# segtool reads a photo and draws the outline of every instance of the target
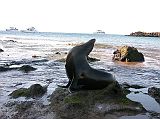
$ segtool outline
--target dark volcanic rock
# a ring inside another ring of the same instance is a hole
[[[160,32],[147,32],[137,31],[139,32],[134,32],[129,35],[130,36],[144,37],[160,37]]]
[[[137,85],[135,84],[131,85],[125,82],[122,84],[122,87],[129,89],[127,88],[133,88],[137,89],[146,88],[143,86]]]
[[[17,43],[17,41],[12,40],[8,40],[8,42]]]
[[[136,48],[128,46],[124,46],[120,48],[115,51],[114,51],[113,55],[114,53],[113,60],[113,61],[117,61],[116,60],[118,61],[127,62],[144,62],[144,57],[142,53],[138,52],[138,50]]]
[[[23,65],[23,66],[19,68],[19,70],[27,73],[27,72],[36,70],[36,68],[32,67],[29,65]]]
[[[30,98],[40,97],[47,91],[47,87],[43,87],[39,84],[35,84],[33,85],[28,88],[21,88],[17,90],[14,91],[10,94],[8,95],[11,96],[12,98],[25,97],[29,97],[27,98],[32,97]]]
[[[118,117],[126,115],[133,115],[141,113],[145,111],[141,105],[132,101],[127,98],[126,97],[124,93],[118,93],[108,89],[109,88],[106,88],[102,90],[82,91],[77,92],[70,94],[67,89],[57,88],[53,93],[51,97],[51,105],[52,109],[56,114],[56,119],[106,119],[111,118],[118,119]]]
[[[26,88],[21,88],[19,89],[14,91],[10,94],[8,95],[11,96],[12,98],[25,97],[29,97],[29,90]]]
[[[29,95],[32,97],[37,97],[41,96],[47,91],[47,87],[43,87],[39,84],[35,84],[31,86],[30,85],[29,91]]]
[[[4,52],[5,51],[0,48],[0,52]]]
[[[13,61],[9,64],[11,65],[15,65],[26,64],[37,63],[41,63],[49,61],[47,59],[43,59],[31,60],[23,59],[19,61]]]
[[[153,96],[159,96],[160,98],[160,88],[152,87],[148,89],[148,93]]]
[[[11,68],[8,66],[0,66],[0,72],[9,71],[14,69],[18,69],[16,68]]]
[[[160,88],[152,87],[148,89],[148,94],[155,98],[155,99],[160,105]]]
[[[56,62],[65,62],[66,60],[66,58],[63,58],[56,60]]]
[[[13,68],[9,66],[0,66],[0,72],[8,71],[13,70],[19,70],[24,72],[27,73],[30,71],[33,71],[37,69],[28,65],[24,65],[22,66],[19,68],[20,67],[15,67]]]
[[[87,57],[87,59],[89,62],[93,62],[100,61],[100,59],[89,57]]]
[[[42,57],[37,55],[32,55],[32,58],[37,58]]]
[[[0,66],[0,72],[8,71],[9,69],[9,67],[6,67]]]
[[[0,113],[0,119],[55,119],[54,116],[54,112],[51,112],[51,110],[49,106],[50,105],[44,105],[43,102],[42,102],[37,99],[35,100],[28,101],[30,100],[22,101],[17,101],[11,102],[11,101],[5,104],[6,107],[5,108],[6,113]],[[7,106],[7,110],[6,108]]]
[[[100,59],[89,57],[87,57],[88,62],[93,62],[100,61]],[[65,62],[66,60],[67,59],[64,58],[60,59],[56,60],[56,61],[61,62]]]
[[[61,53],[59,52],[57,52],[54,54],[61,55]]]

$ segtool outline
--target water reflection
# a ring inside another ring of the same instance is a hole
[[[144,115],[138,114],[140,115],[132,116],[123,116],[118,119],[151,119],[148,115]]]
[[[155,99],[150,96],[146,94],[143,94],[142,92],[134,94],[136,93],[132,92],[131,93],[127,95],[127,99],[128,98],[133,101],[141,103],[143,106],[147,111],[160,113],[160,106],[156,101]]]

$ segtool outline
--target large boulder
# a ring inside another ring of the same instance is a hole
[[[34,98],[43,96],[43,94],[47,91],[47,87],[43,87],[39,84],[34,84],[32,85],[28,88],[21,88],[17,90],[14,91],[10,94],[8,95],[11,96],[12,98],[25,97],[30,98]]]
[[[57,119],[113,119],[111,118],[117,119],[122,116],[127,115],[133,115],[145,112],[145,111],[141,104],[134,102],[126,98],[126,94],[122,92],[128,92],[121,89],[118,90],[123,90],[118,92],[113,90],[116,88],[113,85],[114,89],[106,87],[105,89],[100,90],[96,90],[80,91],[73,93],[69,93],[67,89],[57,88],[53,93],[51,96],[51,107],[54,112],[55,112],[56,116]]]
[[[144,62],[145,61],[144,58],[143,54],[140,52],[138,52],[138,50],[136,48],[128,46],[124,46],[122,47],[121,47],[115,51],[114,51],[113,55],[114,53],[113,60],[113,61],[117,61],[116,60],[118,61],[127,62]]]

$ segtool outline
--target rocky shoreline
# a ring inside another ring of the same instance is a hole
[[[30,86],[30,88],[22,89],[21,88],[12,92],[9,96],[10,96],[17,99],[11,100],[13,99],[10,100],[1,107],[0,114],[0,118],[3,119],[34,119],[32,118],[41,119],[75,119],[73,118],[80,119],[90,119],[88,118],[97,119],[108,119],[106,118],[113,119],[118,119],[122,117],[122,119],[127,119],[131,116],[135,117],[133,116],[139,117],[144,116],[148,119],[152,118],[157,119],[160,117],[160,114],[155,112],[151,112],[144,109],[142,105],[127,98],[126,95],[130,93],[130,92],[129,88],[136,89],[141,89],[145,88],[145,87],[137,85],[130,85],[126,83],[121,85],[122,89],[121,93],[117,94],[112,90],[112,91],[106,88],[102,90],[85,91],[81,91],[70,94],[67,89],[57,88],[56,89],[51,95],[47,95],[47,97],[46,98],[47,87],[43,87],[39,85],[35,84]],[[160,89],[158,88],[152,87],[154,88],[149,88],[147,95],[148,95],[152,96],[160,105],[159,101],[160,99],[159,93],[160,95]],[[31,71],[32,71],[33,67],[29,67],[28,65],[24,65],[23,67],[22,65],[22,71],[26,72]],[[45,105],[41,98],[44,98],[50,102],[46,104]],[[91,63],[92,62],[97,61],[99,59],[93,58],[89,58]],[[22,101],[20,101],[18,97],[26,97],[26,99]],[[133,93],[138,93],[141,91],[137,92],[137,91]],[[39,89],[41,89],[40,93]]]
[[[68,118],[73,119],[90,119],[88,118],[97,119],[105,119],[109,117],[112,119],[113,118],[118,118],[125,115],[134,115],[146,112],[144,108],[138,103],[132,101],[125,97],[125,95],[121,94],[116,94],[113,92],[111,92],[106,88],[102,90],[90,91],[84,91],[76,92],[72,94],[68,93],[69,92],[65,89],[56,89],[54,93],[52,94],[51,99],[51,105],[52,109],[55,113],[56,119],[64,119]]]
[[[88,118],[97,119],[127,119],[131,116],[132,117],[139,117],[143,116],[147,118],[144,119],[151,119],[149,118],[159,119],[160,115],[160,113],[159,113],[148,111],[139,103],[132,101],[125,96],[130,93],[129,88],[141,89],[145,88],[137,85],[130,85],[126,83],[121,85],[121,93],[117,93],[107,88],[100,90],[84,91],[80,91],[73,93],[69,93],[67,89],[60,88],[56,88],[56,90],[49,96],[47,98],[50,103],[46,104],[44,104],[42,100],[43,96],[41,97],[38,96],[33,98],[28,99],[28,96],[25,101],[20,101],[16,100],[14,101],[10,101],[6,103],[1,107],[0,116],[1,119],[34,119],[32,118],[41,119],[90,119]],[[149,93],[148,94],[153,96],[154,98],[156,95],[156,100],[160,99],[159,93],[160,89],[158,88],[153,87],[149,89]],[[140,92],[135,92],[138,93]]]
[[[143,108],[141,104],[130,100],[126,97],[130,92],[129,88],[137,89],[141,89],[146,88],[142,86],[136,85],[123,84],[122,86],[124,94],[119,94],[109,93],[108,94],[108,89],[99,90],[95,91],[82,91],[71,94],[66,89],[58,88],[50,95],[46,94],[48,87],[39,87],[42,89],[42,93],[40,92],[37,97],[36,90],[35,93],[36,95],[30,93],[33,86],[31,84],[30,88],[26,88],[21,90],[22,92],[18,93],[19,96],[14,96],[17,98],[13,100],[9,99],[0,109],[0,119],[35,119],[33,118],[40,119],[71,119],[75,118],[80,119],[89,119],[87,118],[97,119],[101,118],[102,119],[127,119],[131,116],[134,118],[144,116],[148,119],[152,118],[155,119],[160,119],[160,114],[155,112],[148,111]],[[34,68],[27,65],[24,65],[20,67],[13,68],[9,66],[0,67],[1,74],[7,71],[7,74],[11,70],[17,70],[23,73],[26,75],[31,72],[39,70],[38,67]],[[159,104],[160,97],[159,95],[160,93],[158,88],[153,87],[145,94],[152,96]],[[116,68],[112,66],[108,70],[114,70],[114,72],[122,70],[120,74],[123,74],[123,71],[120,67]],[[54,67],[59,64],[52,65],[56,62],[47,62],[48,67]],[[89,62],[99,61],[99,59],[93,58],[88,57]],[[11,65],[18,64],[26,64],[26,62],[22,62],[16,61],[18,62],[12,62]],[[50,102],[46,105],[42,99],[44,98]],[[65,63],[65,58],[61,59],[56,61]],[[24,101],[20,100],[21,96],[26,97]],[[142,75],[146,72],[140,71],[140,74],[136,75]],[[56,51],[55,55],[64,55],[61,53],[57,53]],[[38,62],[45,62],[47,60],[38,60]],[[134,71],[130,73],[135,76],[136,72]],[[44,77],[50,81],[53,79]],[[133,92],[136,94],[142,90]],[[32,66],[32,63],[28,62],[27,63]],[[60,72],[60,76],[63,72]],[[125,74],[127,73],[124,69]],[[60,67],[58,70],[62,69]],[[20,87],[15,87],[18,89]],[[37,62],[35,59],[34,62]],[[25,90],[27,93],[24,93]],[[26,94],[26,96],[22,95]],[[125,76],[121,77],[124,78]],[[113,94],[115,95],[109,95]],[[43,65],[45,64],[40,64]],[[104,70],[106,69],[101,69]]]
[[[142,37],[160,37],[160,32],[145,32],[140,31],[136,32],[132,32],[129,36],[133,36]]]

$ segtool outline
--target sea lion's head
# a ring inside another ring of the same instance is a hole
[[[86,56],[90,55],[89,54],[92,50],[94,46],[94,44],[96,40],[97,39],[92,39],[87,42],[79,46],[78,46],[81,53],[82,53]]]

